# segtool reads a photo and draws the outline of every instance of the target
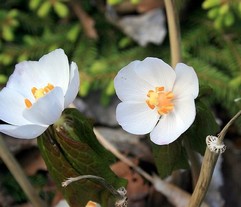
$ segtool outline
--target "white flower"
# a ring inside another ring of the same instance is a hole
[[[125,67],[121,69],[115,78],[114,83],[117,95],[122,102],[117,106],[116,117],[118,122],[127,132],[139,135],[150,133],[151,140],[156,144],[161,145],[168,144],[176,140],[181,134],[187,130],[194,121],[196,113],[194,100],[198,95],[199,89],[197,76],[193,68],[181,63],[177,64],[174,71],[168,64],[157,58],[152,58],[148,57],[142,61],[133,61]]]
[[[62,111],[74,100],[78,92],[79,86],[79,74],[77,65],[73,62],[69,65],[68,59],[63,50],[62,49],[58,49],[44,56],[38,61],[25,61],[18,64],[15,67],[14,73],[11,75],[7,84],[0,92],[0,119],[7,124],[0,124],[0,132],[4,133],[13,137],[30,139],[38,136],[42,133],[61,116]]]

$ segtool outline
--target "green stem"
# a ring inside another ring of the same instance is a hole
[[[212,152],[207,148],[206,149],[200,174],[198,181],[190,200],[188,207],[199,207],[201,204],[205,196],[212,177],[213,171],[215,167],[219,154]],[[228,129],[235,120],[241,115],[241,111],[239,111],[226,125],[222,130],[220,133],[218,137],[221,142],[222,142],[225,135]]]
[[[27,196],[34,207],[45,207],[46,205],[39,197],[37,193],[30,183],[24,172],[14,157],[8,149],[1,135],[0,136],[0,156],[7,167],[21,187]]]

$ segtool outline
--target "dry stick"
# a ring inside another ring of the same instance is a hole
[[[71,0],[70,2],[70,6],[71,4],[73,10],[81,23],[84,29],[86,36],[92,39],[97,39],[98,37],[98,35],[96,29],[94,28],[95,22],[83,9],[79,1]]]
[[[1,135],[0,136],[0,156],[12,174],[23,190],[34,207],[45,207],[46,205],[40,198],[37,193],[35,189],[33,188],[25,174],[19,164],[9,150],[6,145]]]
[[[169,202],[175,206],[178,207],[186,207],[190,199],[190,194],[186,192],[174,185],[170,183],[164,181],[160,179],[160,178],[156,176],[152,176],[139,167],[129,159],[125,156],[118,150],[105,138],[94,128],[94,132],[97,138],[104,147],[108,150],[120,160],[132,168],[141,175],[147,180],[151,183],[152,183],[156,190],[161,193],[168,198]],[[204,203],[201,207],[208,207],[208,205]]]
[[[176,10],[175,7],[173,0],[164,0],[167,16],[168,25],[169,37],[171,53],[171,57],[172,67],[175,68],[176,64],[181,61],[181,45],[180,28],[178,15]],[[189,144],[187,140],[184,140],[184,144],[185,148],[187,151],[189,159],[191,163],[191,170],[193,179],[193,183],[195,186],[200,170],[200,162],[198,158],[196,153],[191,149]]]
[[[199,207],[203,200],[205,196],[212,177],[213,171],[217,161],[219,154],[212,152],[207,148],[206,149],[200,174],[198,181],[190,200],[188,207]],[[218,139],[221,144],[223,140],[226,133],[228,129],[233,123],[241,114],[241,109],[226,125],[219,134]]]

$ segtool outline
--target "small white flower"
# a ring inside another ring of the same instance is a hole
[[[118,122],[127,132],[139,135],[150,133],[151,140],[156,144],[161,145],[168,144],[176,140],[181,134],[187,130],[194,121],[196,113],[194,100],[198,95],[199,89],[197,76],[193,68],[181,63],[177,63],[175,70],[160,59],[148,57],[142,61],[133,61],[125,67],[121,69],[115,78],[114,83],[117,95],[122,102],[117,106],[116,117]]]
[[[0,124],[0,132],[4,133],[13,137],[30,139],[38,136],[42,133],[61,116],[62,111],[74,100],[78,92],[79,86],[79,74],[77,65],[73,62],[69,65],[68,59],[63,50],[62,49],[58,49],[44,56],[38,61],[25,61],[18,64],[15,67],[14,73],[11,75],[7,84],[0,92],[0,119],[8,124]]]

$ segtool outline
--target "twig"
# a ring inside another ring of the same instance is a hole
[[[214,152],[211,152],[207,147],[206,149],[200,174],[198,181],[190,200],[188,207],[199,207],[201,204],[205,196],[212,177],[213,171],[215,167],[219,154]],[[219,135],[218,138],[220,140],[220,144],[222,142],[225,135],[228,129],[233,123],[241,114],[241,111],[239,111],[226,125],[222,130]]]
[[[80,4],[81,3],[76,2],[75,0],[71,0],[70,3],[71,7],[72,5],[73,10],[81,23],[83,26],[86,36],[92,39],[97,39],[98,37],[98,35],[94,27],[95,23],[95,21],[85,12]]]
[[[162,180],[158,177],[156,176],[152,176],[139,167],[129,159],[125,156],[117,149],[105,138],[94,128],[94,132],[97,138],[103,146],[119,159],[126,164],[132,168],[141,175],[147,180],[151,183],[152,183],[156,190],[161,193],[167,197],[170,203],[177,207],[186,207],[190,199],[190,194],[186,192],[174,185],[170,183],[166,182]],[[205,204],[203,204],[202,207],[209,207]]]
[[[34,207],[45,207],[46,205],[40,198],[37,193],[35,189],[33,188],[25,174],[19,164],[11,153],[8,149],[1,135],[0,136],[0,156],[12,174],[23,190]]]

